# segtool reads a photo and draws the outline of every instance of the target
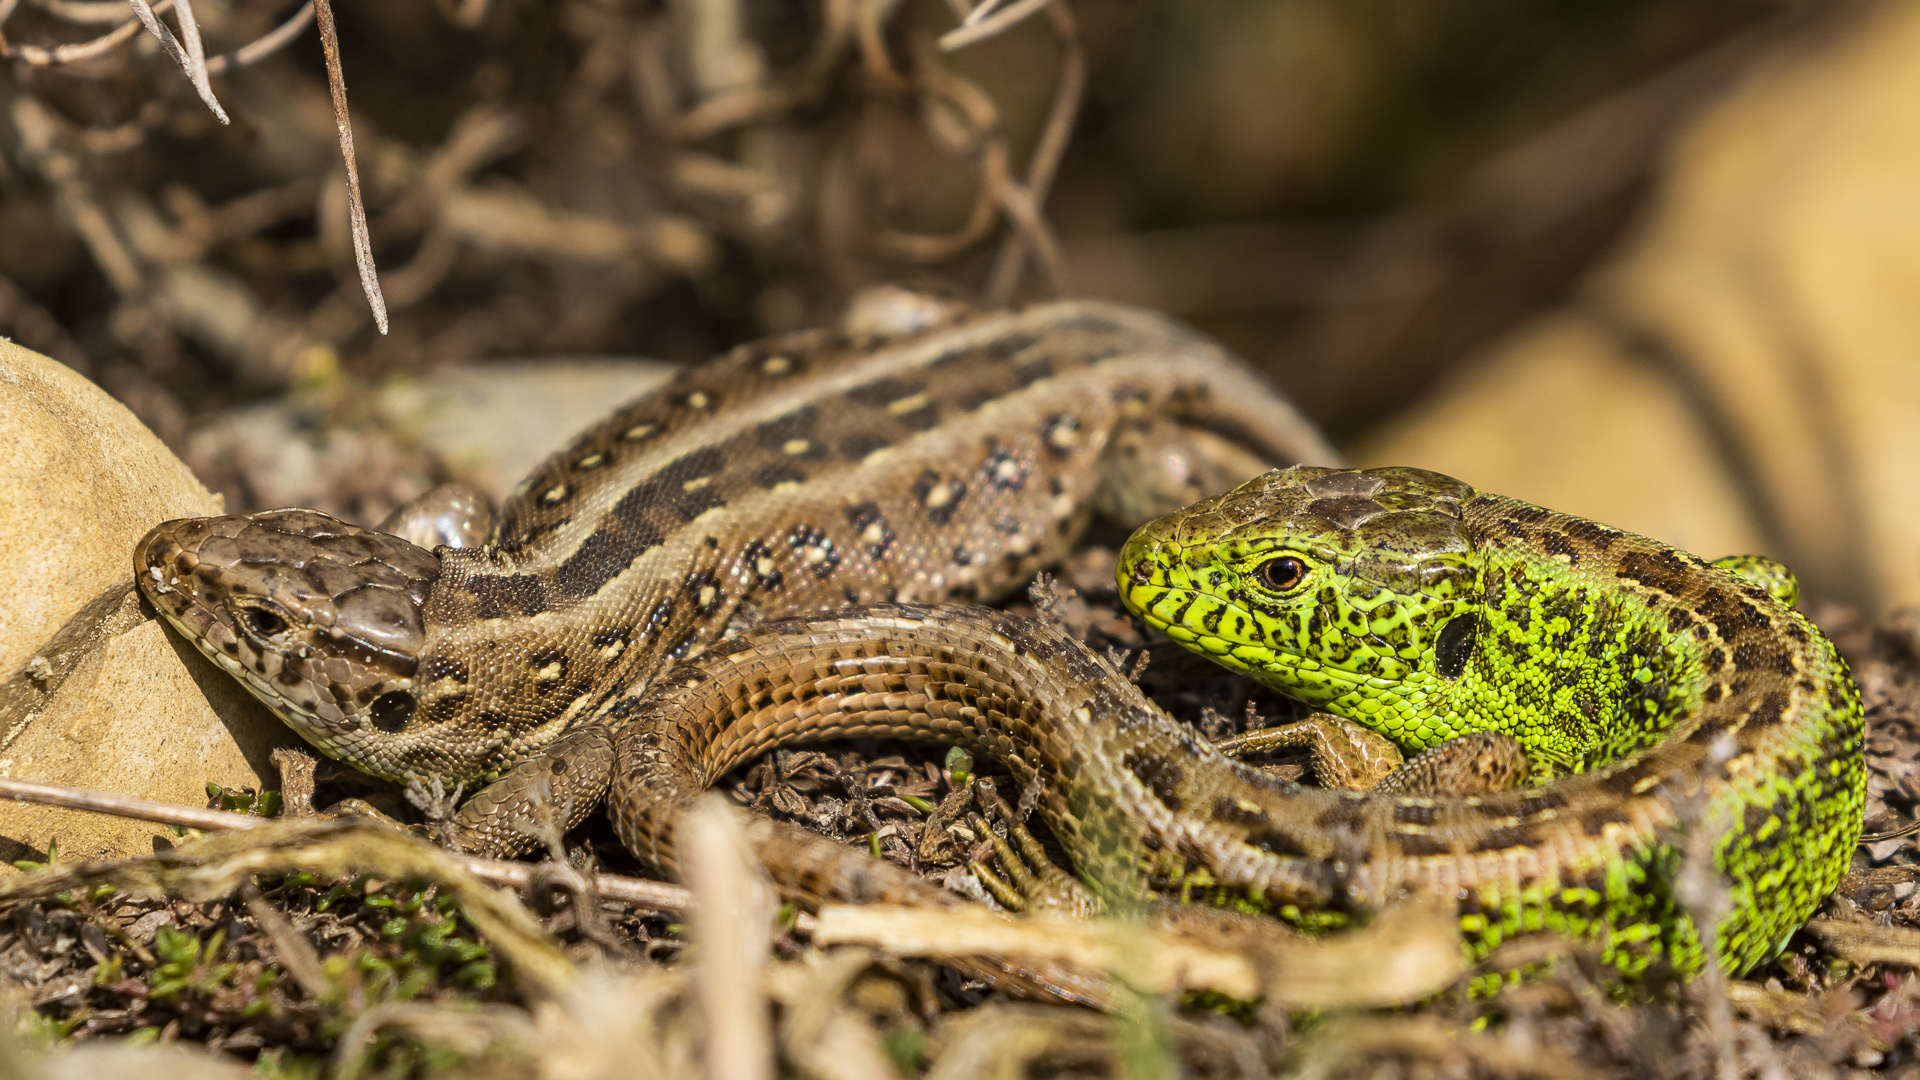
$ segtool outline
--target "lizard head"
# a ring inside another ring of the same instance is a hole
[[[1408,468],[1345,470],[1300,466],[1259,476],[1228,492],[1147,524],[1124,546],[1116,576],[1127,608],[1175,640],[1313,705],[1326,707],[1344,699],[1364,714],[1378,694],[1424,671],[1457,676],[1473,643],[1481,563],[1462,521],[1462,506],[1474,489],[1441,474]]]
[[[173,520],[157,526],[136,546],[134,561],[138,586],[159,612],[201,652],[234,677],[307,740],[335,757],[376,731],[393,732],[415,712],[414,683],[425,638],[422,607],[441,566],[434,554],[397,537],[353,526],[311,510],[279,510],[249,515]]]

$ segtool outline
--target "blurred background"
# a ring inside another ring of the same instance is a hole
[[[1360,463],[1415,464],[1717,555],[1754,550],[1790,561],[1823,611],[1873,619],[1920,600],[1920,95],[1920,9],[1909,3],[1730,0],[1487,0],[1446,6],[1394,0],[1022,0],[975,12],[965,0],[338,0],[331,8],[358,170],[350,186],[313,8],[278,0],[155,3],[172,49],[109,0],[0,0],[0,333],[73,367],[124,402],[237,510],[300,503],[367,521],[447,475],[476,478],[500,494],[542,452],[658,371],[581,358],[700,359],[748,338],[833,322],[854,290],[884,280],[989,304],[1092,295],[1158,308],[1197,324],[1263,368]],[[379,334],[355,255],[354,186],[391,331]]]

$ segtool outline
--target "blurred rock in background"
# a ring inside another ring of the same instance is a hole
[[[1795,566],[1809,595],[1879,613],[1920,602],[1920,146],[1920,9],[1889,4],[1847,28],[1777,51],[1688,127],[1664,165],[1653,207],[1631,241],[1568,302],[1455,374],[1428,402],[1372,434],[1356,451],[1362,461],[1417,462],[1511,494],[1647,532],[1708,555],[1757,550]]]

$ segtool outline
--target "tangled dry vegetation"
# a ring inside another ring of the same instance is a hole
[[[6,152],[0,159],[0,266],[0,330],[89,374],[182,451],[191,418],[216,405],[292,389],[310,393],[325,423],[351,422],[374,380],[484,355],[632,352],[694,360],[735,339],[827,321],[849,290],[880,277],[968,289],[990,304],[1061,287],[1071,263],[1044,212],[1088,77],[1080,10],[1060,0],[950,6],[838,0],[816,5],[426,2],[359,5],[337,26],[330,3],[0,0]],[[621,897],[596,875],[640,872],[606,831],[590,831],[513,893],[422,843],[349,823],[304,821],[195,839],[126,864],[25,866],[0,887],[0,1077],[253,1071],[282,1076],[801,1076],[855,1080],[901,1076],[1827,1076],[1915,1070],[1920,862],[1901,836],[1868,845],[1820,919],[1750,979],[1650,985],[1623,999],[1585,955],[1490,999],[1466,999],[1447,920],[1400,912],[1346,942],[1282,944],[1261,963],[1120,923],[1016,928],[952,915],[783,909],[742,857],[731,811],[705,809],[688,907]],[[801,822],[968,890],[993,854],[989,806],[965,759],[885,744],[773,755],[730,784],[731,803]],[[1088,641],[1138,656],[1133,672],[1158,701],[1215,736],[1287,718],[1292,706],[1138,634],[1110,593],[1112,551],[1092,546],[1061,572],[1070,587],[1047,610]],[[1920,751],[1920,622],[1874,628],[1838,608],[1820,614],[1853,663],[1869,703],[1872,813],[1904,820],[1920,802],[1909,767]],[[1115,974],[1095,1009],[998,994],[938,961],[964,950],[1046,958]],[[436,473],[433,462],[371,469],[329,509],[371,520]],[[268,793],[214,792],[217,808],[256,809]],[[1014,58],[981,65],[970,51],[990,41]]]
[[[1009,924],[993,917],[899,909],[829,908],[813,917],[780,905],[744,855],[735,806],[799,821],[978,894],[971,864],[993,864],[990,767],[916,747],[867,744],[830,752],[782,751],[743,773],[701,813],[686,897],[625,900],[620,873],[643,873],[606,830],[592,830],[527,876],[521,892],[491,887],[466,863],[370,824],[309,819],[195,839],[152,857],[114,864],[58,863],[0,882],[0,970],[15,1017],[9,1041],[50,1077],[93,1067],[113,1037],[220,1051],[270,1075],[743,1076],[887,1077],[1005,1075],[1402,1076],[1837,1076],[1912,1068],[1920,955],[1920,863],[1898,835],[1863,848],[1847,881],[1782,957],[1745,979],[1645,984],[1626,994],[1587,953],[1489,999],[1467,998],[1450,917],[1427,910],[1391,911],[1370,928],[1324,942],[1279,937],[1254,952],[1127,922]],[[1837,609],[1821,615],[1851,657],[1869,704],[1872,830],[1912,812],[1911,761],[1920,751],[1920,636],[1910,620],[1876,631]],[[1175,714],[1219,735],[1287,718],[1289,705],[1162,643],[1128,668]],[[1069,567],[1069,584],[1044,610],[1096,645],[1128,652],[1147,646],[1113,602],[1109,550],[1089,548]],[[1014,957],[1119,978],[1080,984],[1097,1008],[998,994],[939,962],[963,956]],[[1512,945],[1489,962],[1507,968],[1558,945],[1535,940]],[[214,802],[246,811],[256,796],[225,791]],[[198,1073],[216,1062],[177,1056],[174,1067]],[[1268,767],[1298,777],[1304,762],[1283,758]]]

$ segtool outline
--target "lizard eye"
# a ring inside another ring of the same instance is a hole
[[[1265,588],[1277,592],[1288,590],[1298,585],[1304,579],[1306,572],[1306,565],[1300,558],[1287,556],[1269,560],[1259,565],[1255,571],[1256,578]]]
[[[256,607],[246,609],[240,617],[247,630],[253,635],[263,638],[271,637],[288,629],[288,623],[281,615],[269,609]]]

